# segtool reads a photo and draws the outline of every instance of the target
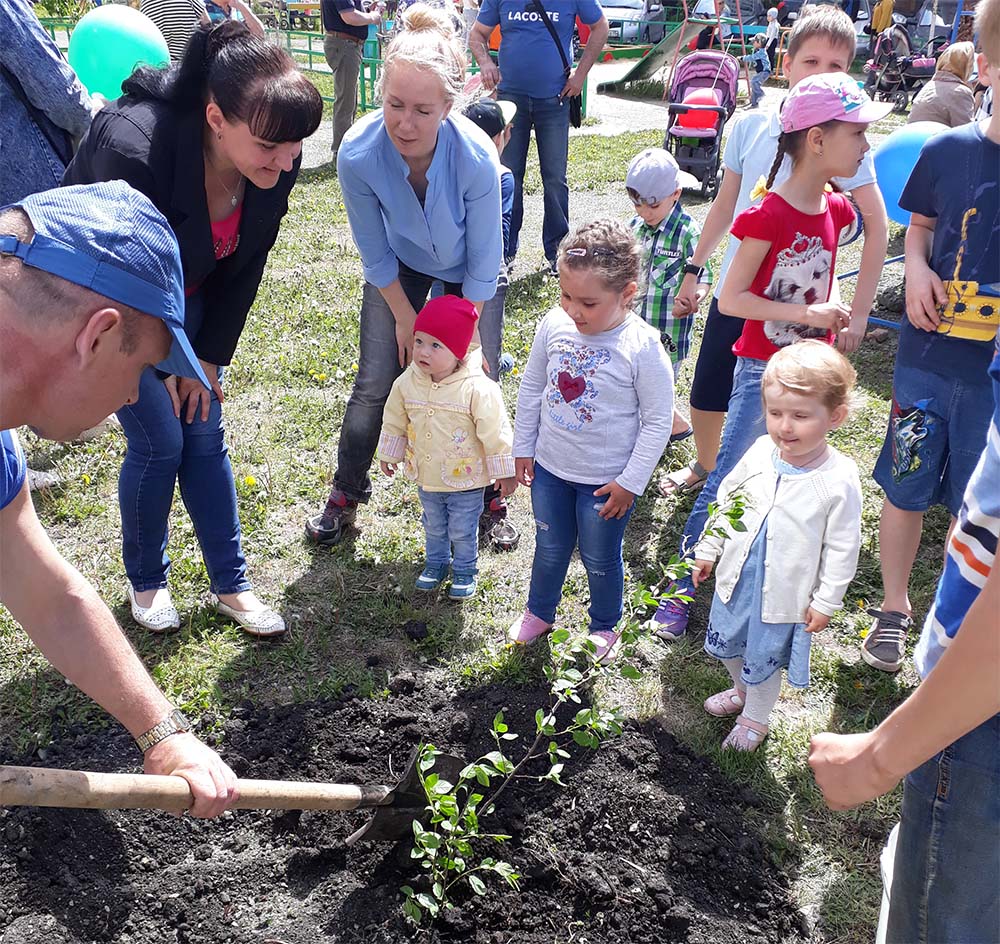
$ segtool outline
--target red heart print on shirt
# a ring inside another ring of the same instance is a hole
[[[560,371],[557,377],[558,387],[565,401],[569,403],[583,394],[586,388],[586,382],[583,377],[579,376],[574,377],[565,371]]]

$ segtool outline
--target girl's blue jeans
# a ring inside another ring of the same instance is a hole
[[[199,412],[191,424],[174,416],[168,392],[152,367],[142,373],[138,403],[123,407],[117,414],[129,443],[118,483],[123,537],[123,555],[126,574],[136,592],[166,587],[170,561],[167,554],[168,520],[176,482],[195,529],[214,594],[229,594],[250,589],[242,547],[234,479],[225,441],[220,403],[213,394],[207,422],[202,422]]]
[[[483,488],[460,491],[429,491],[419,488],[418,492],[423,511],[422,522],[425,534],[426,562],[428,566],[452,567],[454,574],[477,574],[479,520],[483,507]]]
[[[690,556],[704,529],[708,518],[708,505],[716,500],[721,482],[758,438],[766,433],[766,429],[761,400],[761,381],[768,362],[738,356],[733,379],[733,391],[730,398],[724,432],[715,468],[709,475],[698,496],[685,526],[680,551],[683,556]],[[677,582],[677,589],[689,594],[694,594],[694,588],[689,576]]]
[[[536,542],[527,607],[532,614],[548,623],[553,623],[571,557],[577,546],[587,574],[590,593],[590,632],[614,629],[622,615],[624,575],[622,548],[624,532],[634,506],[621,518],[602,519],[598,513],[607,498],[592,495],[601,486],[568,482],[552,474],[535,462],[535,477],[530,490],[536,529]]]

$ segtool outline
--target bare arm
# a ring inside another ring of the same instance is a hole
[[[1000,611],[1000,567],[995,563],[982,590],[969,609],[954,640],[941,657],[935,668],[914,693],[873,731],[849,735],[819,734],[812,739],[809,761],[828,805],[835,809],[847,809],[888,792],[905,775],[1000,711],[1000,634],[997,615]]]
[[[705,219],[697,245],[690,259],[691,264],[703,268],[729,230],[734,220],[736,206],[743,176],[725,168],[721,185]],[[676,297],[688,300],[686,310],[690,311],[697,307],[695,296],[697,288],[697,277],[693,274],[683,276]]]
[[[562,96],[570,95],[572,96],[581,94],[587,75],[601,53],[609,33],[609,23],[604,15],[592,25],[590,34],[579,63],[567,80],[562,92]]]
[[[380,7],[376,4],[367,12],[359,11],[355,9],[339,11],[341,17],[346,24],[354,26],[364,26],[381,23],[381,14]]]
[[[489,51],[489,38],[493,28],[477,21],[470,32],[469,41],[469,47],[475,57],[480,69],[483,86],[488,91],[494,90],[501,80],[501,74]]]
[[[941,320],[937,307],[945,302],[946,296],[942,281],[929,265],[936,219],[911,212],[910,223],[906,232],[904,247],[905,287],[906,314],[913,326],[924,331],[935,332]]]
[[[239,0],[231,0],[231,6],[239,12],[250,32],[263,39],[265,35],[265,30],[263,24],[253,12],[249,4]]]
[[[854,189],[852,195],[862,217],[864,232],[864,240],[855,290],[851,306],[851,326],[838,337],[838,345],[842,351],[849,353],[857,349],[864,335],[871,310],[875,300],[879,281],[883,269],[888,239],[888,226],[884,202],[879,189],[874,183]]]
[[[157,687],[121,631],[111,613],[84,578],[59,554],[38,522],[26,485],[14,500],[0,512],[0,599],[49,661],[65,677],[119,720],[135,738],[168,716],[173,707]],[[146,771],[185,776],[197,798],[192,813],[210,817],[222,812],[237,796],[235,776],[216,754],[190,734],[174,734],[146,753]]]
[[[843,305],[833,302],[809,305],[773,301],[749,290],[771,246],[768,241],[747,237],[742,240],[724,281],[719,301],[719,311],[725,314],[750,320],[765,321],[785,321],[799,323],[820,329],[837,331],[849,323],[850,313]]]

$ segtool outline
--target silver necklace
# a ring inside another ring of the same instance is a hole
[[[241,185],[244,179],[242,173],[239,174],[239,178],[233,192],[225,184],[210,158],[209,157],[208,162],[216,178],[230,199],[231,206],[235,209],[238,203],[240,193]]]

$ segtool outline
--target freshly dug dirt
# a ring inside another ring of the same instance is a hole
[[[525,781],[502,799],[495,826],[514,838],[497,852],[525,875],[518,893],[490,878],[487,896],[470,901],[466,894],[426,940],[483,944],[571,942],[770,944],[802,940],[802,922],[788,895],[788,878],[771,864],[765,842],[745,818],[758,799],[734,786],[708,761],[692,755],[653,722],[633,725],[595,753],[575,747],[563,775],[567,788]],[[399,887],[421,878],[407,844],[372,844],[346,849],[342,839],[365,821],[365,814],[238,812],[208,823],[154,812],[102,812],[23,808],[0,811],[0,943],[5,944],[174,944],[324,944],[381,944],[415,937],[401,916]],[[240,705],[225,724],[225,756],[240,776],[358,782],[390,782],[421,736],[468,758],[486,749],[490,718],[503,707],[513,731],[529,732],[544,693],[530,689],[443,690],[419,675],[393,678],[389,700],[354,699],[271,709]],[[126,735],[67,734],[46,754],[46,765],[97,770],[134,770],[135,753]],[[24,759],[0,752],[0,762],[25,763]]]

